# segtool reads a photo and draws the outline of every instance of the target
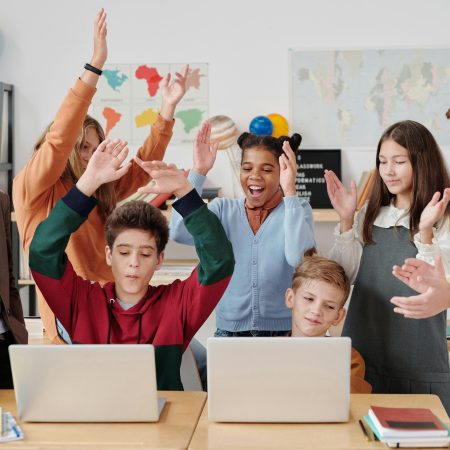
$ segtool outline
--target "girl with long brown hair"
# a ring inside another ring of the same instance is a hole
[[[27,251],[35,230],[41,221],[46,218],[57,201],[67,194],[83,173],[92,154],[106,136],[99,122],[86,114],[96,90],[96,86],[107,58],[106,26],[106,14],[102,8],[97,15],[94,24],[94,49],[92,59],[65,98],[54,120],[36,143],[31,159],[15,178],[13,188],[13,196],[19,232],[25,251]],[[133,161],[126,175],[116,182],[106,184],[96,191],[95,196],[98,201],[98,206],[79,230],[71,236],[66,251],[76,271],[87,279],[96,279],[103,283],[113,279],[110,267],[105,263],[104,250],[106,245],[104,230],[106,217],[115,207],[118,201],[127,197],[149,181],[149,175]],[[186,78],[188,71],[187,65],[170,83],[170,73],[160,83],[162,102],[160,113],[143,145],[136,153],[143,160],[161,160],[172,135],[174,110],[186,91]],[[55,325],[55,318],[42,296],[38,293],[39,309],[47,335],[52,340],[59,341]],[[117,146],[125,145],[117,140]]]
[[[433,393],[439,395],[446,409],[450,413],[450,376],[446,334],[446,310],[428,319],[413,320],[396,313],[390,300],[394,295],[408,296],[415,292],[392,276],[392,267],[407,258],[415,257],[433,263],[435,255],[441,257],[448,273],[450,269],[450,212],[448,206],[450,195],[448,171],[441,152],[434,138],[427,128],[416,122],[408,120],[393,124],[383,134],[377,147],[375,182],[368,202],[354,219],[356,207],[356,187],[354,181],[349,192],[330,170],[325,173],[329,197],[340,218],[340,223],[335,232],[335,244],[329,256],[343,266],[354,285],[343,334],[352,338],[353,345],[362,355],[366,363],[366,379],[373,387],[374,393]]]

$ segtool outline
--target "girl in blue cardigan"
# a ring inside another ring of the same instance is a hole
[[[294,268],[300,263],[305,250],[315,246],[312,211],[309,203],[296,195],[295,183],[297,170],[296,155],[301,139],[299,134],[277,138],[243,133],[237,140],[242,152],[240,180],[245,196],[238,199],[216,198],[207,206],[220,220],[233,247],[236,262],[234,274],[229,285],[216,309],[216,336],[273,336],[284,335],[291,330],[291,312],[286,307],[284,301],[286,289],[290,287]],[[217,145],[210,146],[211,125],[207,122],[202,125],[194,144],[194,165],[187,178],[201,195],[206,176],[215,162]],[[178,243],[193,245],[193,241],[183,224],[181,216],[174,211],[170,224],[170,237]]]

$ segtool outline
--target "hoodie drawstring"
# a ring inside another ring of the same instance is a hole
[[[142,312],[138,313],[139,318],[138,331],[137,344],[140,344],[141,333],[142,323]]]
[[[109,302],[108,306],[109,312],[109,318],[108,331],[107,340],[107,344],[110,344],[110,339],[112,323],[112,319],[113,315],[112,313],[113,305],[115,301],[114,299],[110,299]]]

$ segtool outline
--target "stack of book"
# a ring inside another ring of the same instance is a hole
[[[367,415],[363,418],[378,439],[390,447],[398,448],[403,447],[448,447],[450,440],[449,434],[450,428],[441,422],[433,413],[429,408],[394,408],[375,406],[371,406]]]

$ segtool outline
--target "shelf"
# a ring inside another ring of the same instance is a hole
[[[334,209],[313,209],[313,217],[315,222],[339,222],[339,217],[337,213]]]
[[[339,217],[337,213],[334,209],[313,209],[313,217],[315,222],[339,222]],[[170,221],[171,214],[171,210],[169,209],[167,210],[162,210],[163,215],[165,216],[168,221]]]
[[[315,222],[339,222],[339,217],[335,210],[331,209],[313,209],[313,217]],[[169,222],[171,215],[171,210],[169,209],[167,210],[160,210]],[[16,223],[16,217],[15,212],[11,212],[11,221]]]

